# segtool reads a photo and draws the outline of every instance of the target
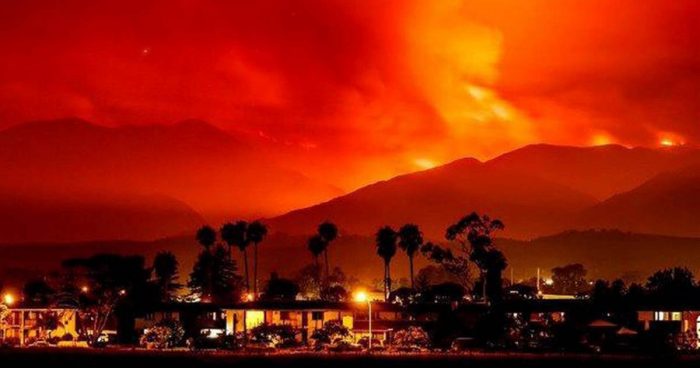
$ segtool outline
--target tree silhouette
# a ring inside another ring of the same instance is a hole
[[[689,269],[681,267],[676,267],[658,271],[649,277],[647,281],[646,286],[651,296],[660,300],[681,301],[685,301],[696,298],[698,294],[698,290],[695,282],[693,273]]]
[[[588,285],[585,278],[587,271],[582,264],[576,263],[558,267],[556,267],[551,270],[552,274],[553,286],[555,293],[562,294],[584,292]]]
[[[232,246],[236,246],[243,255],[245,282],[246,290],[250,292],[250,282],[248,262],[247,252],[247,248],[250,242],[247,236],[248,228],[248,223],[245,221],[236,221],[238,222],[224,224],[221,228],[221,235],[223,239],[229,247],[229,256],[231,253]]]
[[[179,264],[175,255],[171,252],[166,251],[157,253],[153,262],[153,268],[156,284],[160,293],[161,301],[165,302],[171,300],[174,293],[182,286],[177,283],[178,273],[178,268]]]
[[[46,307],[52,303],[55,293],[54,289],[43,279],[35,279],[27,282],[23,288],[24,304],[35,307],[40,306]]]
[[[118,317],[133,317],[133,311],[153,302],[156,295],[148,282],[151,270],[145,267],[145,259],[141,256],[124,256],[112,254],[99,254],[86,258],[69,259],[62,262],[62,266],[71,273],[75,275],[82,275],[90,289],[89,295],[84,295],[85,299],[82,302],[82,309],[91,316],[93,334],[92,339],[93,344],[99,338],[108,321],[115,313]],[[127,339],[128,335],[119,337]]]
[[[325,260],[325,264],[326,278],[329,276],[330,268],[329,269],[328,250],[331,242],[332,242],[336,239],[338,235],[338,231],[337,227],[333,222],[326,221],[318,225],[317,233],[323,242],[323,252]]]
[[[472,284],[470,262],[468,255],[455,255],[450,248],[442,247],[432,243],[433,242],[428,242],[421,247],[421,253],[430,260],[441,265],[445,271],[451,275],[458,283],[466,289],[470,288]]]
[[[300,290],[299,286],[293,281],[288,279],[280,278],[277,273],[273,272],[262,296],[262,300],[285,300],[292,301],[296,299],[296,297]]]
[[[323,252],[324,248],[324,242],[320,236],[314,235],[309,238],[307,242],[307,248],[311,253],[314,259],[314,262],[317,268],[320,268],[319,257]]]
[[[200,245],[201,245],[207,250],[211,248],[215,244],[217,237],[216,232],[211,226],[205,225],[198,230],[196,234],[196,239]]]
[[[506,260],[503,254],[493,246],[492,232],[504,229],[504,225],[500,220],[492,219],[485,215],[481,216],[473,212],[447,228],[445,236],[447,240],[456,241],[460,244],[462,249],[476,265],[482,273],[483,296],[495,302],[500,301],[502,296],[502,271],[506,268],[507,264]]]
[[[254,249],[254,264],[253,287],[253,294],[257,296],[258,284],[258,280],[257,276],[258,272],[258,244],[263,241],[268,232],[268,227],[259,221],[254,221],[248,225],[246,233],[246,237],[248,241],[253,243]]]
[[[215,247],[212,251],[201,251],[191,273],[188,285],[193,291],[201,294],[203,301],[219,303],[220,302],[232,302],[240,300],[240,278],[235,274],[236,268],[235,263],[231,258],[226,256],[227,250],[220,245]]]
[[[388,226],[384,226],[378,230],[375,236],[375,241],[377,254],[384,260],[384,292],[385,298],[388,298],[391,292],[391,286],[390,263],[397,250],[397,241],[398,235],[395,230]]]
[[[212,246],[216,243],[217,237],[216,231],[209,225],[205,225],[198,230],[196,234],[196,238],[200,245],[204,247],[203,253],[210,253]],[[210,275],[205,277],[204,276],[204,280],[211,281],[212,279]],[[203,272],[209,272],[212,270],[208,267],[203,269]],[[211,284],[204,289],[209,290],[211,289]]]
[[[415,253],[420,249],[423,242],[423,237],[421,232],[417,225],[413,224],[406,224],[399,229],[398,234],[399,240],[398,245],[407,255],[409,259],[409,264],[411,287],[413,290],[414,286],[414,271],[413,262]]]

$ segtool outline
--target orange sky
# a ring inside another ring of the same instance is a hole
[[[582,145],[616,142],[628,145],[695,143],[700,139],[700,47],[700,2],[657,0],[406,1],[185,1],[29,1],[5,1],[0,4],[0,128],[30,120],[77,116],[103,125],[166,123],[197,117],[233,132],[245,132],[268,145],[289,165],[346,189],[403,172],[425,168],[463,156],[486,158],[528,143],[545,142]]]

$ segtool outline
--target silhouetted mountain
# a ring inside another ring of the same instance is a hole
[[[560,184],[602,200],[614,195],[634,188],[661,172],[683,167],[700,161],[700,153],[697,149],[684,147],[671,147],[658,149],[644,148],[627,148],[617,145],[590,147],[576,147],[539,144],[524,147],[504,154],[485,163],[491,167],[538,176],[549,181]]]
[[[682,169],[671,171],[660,174],[638,187],[630,191],[618,194],[585,211],[576,222],[579,226],[605,228],[618,228],[628,231],[683,236],[700,236],[700,166],[690,166]]]
[[[82,195],[74,198],[49,198],[5,196],[0,197],[0,213],[7,214],[0,223],[0,238],[4,242],[23,242],[27,241],[66,242],[99,239],[111,240],[116,239],[155,239],[175,234],[190,233],[206,222],[202,217],[185,204],[171,198],[160,196],[148,196],[108,197]]]
[[[80,228],[67,221],[62,224],[66,232],[58,238],[72,240],[86,239],[79,231],[101,239],[117,233],[106,228],[119,219],[110,219],[107,208],[118,208],[120,203],[107,203],[106,198],[125,198],[159,195],[174,198],[185,203],[209,219],[218,219],[225,216],[256,216],[272,214],[325,200],[339,194],[339,190],[329,185],[313,181],[299,173],[278,166],[248,143],[244,136],[235,137],[203,122],[191,120],[172,125],[128,126],[113,128],[99,126],[77,119],[28,123],[0,131],[0,193],[6,201],[16,202],[22,199],[51,198],[55,204],[69,202],[97,192],[104,199],[93,207],[105,208],[103,233]],[[120,228],[124,233],[116,238],[140,238],[146,233]],[[165,229],[179,220],[163,218],[164,224],[151,223],[157,229]],[[42,234],[26,232],[26,241],[46,239]],[[79,200],[86,210],[92,205]],[[71,211],[79,212],[77,206],[72,206]],[[149,211],[149,205],[139,211]],[[189,216],[183,212],[175,216]]]
[[[506,224],[508,237],[530,237],[562,230],[563,221],[579,211],[595,203],[594,199],[589,196],[539,177],[535,174],[528,174],[489,166],[472,159],[462,159],[434,169],[401,176],[364,187],[356,191],[321,204],[304,209],[293,211],[269,221],[273,229],[293,233],[309,233],[321,221],[329,219],[335,221],[344,233],[372,234],[382,225],[387,224],[395,226],[410,222],[419,224],[426,234],[441,236],[447,226],[472,211],[478,211],[502,219]]]
[[[700,160],[700,150],[684,147],[655,149],[641,148],[631,149],[615,145],[595,147],[573,147],[546,145],[530,145],[483,163],[470,159],[464,159],[427,171],[406,175],[364,187],[352,193],[321,204],[289,213],[271,220],[274,229],[294,233],[308,232],[316,223],[328,219],[336,221],[344,231],[361,234],[370,234],[383,224],[399,225],[408,222],[415,222],[430,234],[441,235],[444,228],[462,215],[475,210],[502,219],[506,224],[505,234],[510,237],[525,238],[545,235],[571,228],[580,228],[581,212],[597,204],[596,198],[604,199],[617,193],[635,188],[661,172],[690,165]],[[604,222],[607,227],[617,228],[615,221]],[[653,232],[641,227],[634,227],[635,231]]]

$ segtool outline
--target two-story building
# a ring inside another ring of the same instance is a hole
[[[0,339],[7,341],[14,340],[21,346],[25,346],[33,341],[55,338],[61,339],[71,337],[74,339],[78,337],[78,309],[73,309],[59,308],[55,309],[45,308],[10,308],[7,316],[4,320],[0,328]]]

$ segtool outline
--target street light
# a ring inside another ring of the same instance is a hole
[[[5,293],[3,297],[3,302],[8,306],[10,306],[14,304],[15,302],[15,298],[12,294],[8,293]]]
[[[368,351],[371,352],[372,348],[372,309],[371,305],[372,305],[371,301],[366,292],[362,291],[355,292],[354,300],[359,303],[367,303],[368,307],[368,331],[369,335],[368,344]]]

